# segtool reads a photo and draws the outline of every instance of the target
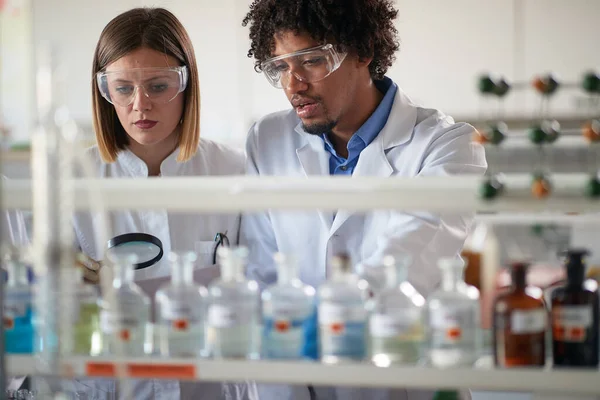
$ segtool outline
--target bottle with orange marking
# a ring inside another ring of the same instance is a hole
[[[552,312],[553,359],[555,367],[576,367],[597,368],[599,361],[599,301],[597,289],[597,282],[593,280],[585,280],[586,265],[585,258],[588,254],[587,250],[572,249],[567,252],[565,267],[567,272],[567,284],[552,291]]]
[[[197,258],[196,254],[192,252],[187,252],[180,255],[174,252],[169,255],[171,266],[171,281],[159,289],[155,295],[156,305],[156,322],[159,334],[159,350],[162,355],[178,357],[198,357],[204,355],[205,347],[204,328],[207,289],[195,283],[193,277],[194,264]]]
[[[526,273],[529,266],[528,262],[516,262],[511,264],[511,285],[509,290],[498,295],[494,301],[493,310],[493,349],[495,365],[502,368],[544,366],[546,350],[545,337],[548,321],[542,290],[534,286],[528,286],[526,280]]]
[[[263,291],[262,295],[263,313],[263,353],[266,358],[283,359],[297,359],[311,356],[305,353],[308,347],[316,343],[316,331],[314,327],[313,319],[315,312],[315,289],[311,286],[304,284],[299,278],[298,269],[295,260],[278,252],[274,257],[277,268],[277,282]]]
[[[208,304],[206,324],[206,342],[208,355],[215,358],[254,359],[260,358],[261,332],[260,292],[257,280],[247,280],[244,274],[247,262],[248,249],[244,247],[232,248],[220,245],[217,252],[217,259],[220,266],[221,274],[220,278],[212,282],[208,289]]]
[[[481,339],[480,324],[479,295],[478,289],[465,283],[463,276],[466,262],[460,257],[441,259],[438,264],[442,272],[442,281],[441,288],[430,295],[428,299],[429,345],[429,356],[431,364],[440,368],[472,365],[480,355]]]
[[[145,354],[146,335],[150,316],[150,300],[140,287],[134,283],[134,266],[137,262],[137,256],[128,254],[128,255],[111,256],[114,274],[111,293],[105,293],[102,302],[102,309],[100,315],[100,327],[103,337],[104,353],[113,355],[140,356]]]
[[[364,299],[364,288],[361,288],[361,280],[353,273],[350,258],[344,254],[333,258],[331,262],[331,278],[318,288],[318,315],[320,360],[324,363],[331,364],[343,362],[364,360],[366,353],[367,327],[367,312]]]
[[[398,363],[416,363],[421,359],[425,338],[425,299],[406,279],[410,261],[408,257],[397,261],[395,257],[389,255],[384,257],[383,264],[386,274],[386,288],[377,294],[370,308],[369,327],[370,358],[375,365],[384,367]]]

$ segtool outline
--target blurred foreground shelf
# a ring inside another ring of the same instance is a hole
[[[376,209],[387,210],[442,212],[479,212],[548,213],[557,212],[600,213],[600,197],[589,197],[584,192],[590,178],[587,174],[556,174],[551,176],[552,192],[547,198],[541,199],[532,196],[532,177],[527,174],[515,174],[503,177],[505,188],[502,194],[492,200],[483,199],[480,194],[483,178],[475,176],[434,176],[416,178],[396,177],[392,179],[366,176],[348,177],[313,176],[309,178],[272,176],[268,177],[239,176],[217,177],[188,177],[117,179],[78,179],[65,182],[66,187],[72,186],[74,197],[74,207],[79,210],[99,209],[112,210],[130,209],[143,210],[167,209],[171,211],[193,212],[251,212],[275,209],[282,210],[344,210],[350,212],[368,212]],[[5,208],[30,209],[33,205],[33,194],[34,182],[30,180],[4,180],[0,200]]]
[[[348,364],[331,366],[310,362],[249,361],[159,358],[68,357],[62,360],[60,373],[65,377],[94,376],[115,376],[118,368],[134,378],[173,379],[207,381],[237,381],[252,380],[265,383],[276,383],[371,387],[436,389],[443,388],[457,388],[492,391],[510,391],[600,395],[600,372],[596,370],[575,370],[523,369],[501,370],[478,368],[440,369],[404,366],[381,368],[365,363]],[[8,376],[47,374],[37,357],[8,355],[6,359]]]

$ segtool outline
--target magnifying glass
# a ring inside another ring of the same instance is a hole
[[[133,265],[136,270],[147,268],[159,262],[163,256],[163,246],[161,240],[152,235],[143,233],[129,233],[127,234],[119,235],[108,241],[107,255],[117,258],[132,254],[137,255],[138,263]]]

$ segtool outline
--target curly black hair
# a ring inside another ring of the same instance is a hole
[[[398,13],[392,0],[256,0],[250,5],[250,10],[241,24],[245,27],[249,24],[251,45],[248,54],[249,58],[255,57],[255,71],[261,72],[260,63],[271,57],[275,47],[274,34],[283,31],[291,31],[295,33],[307,33],[317,41],[334,40],[335,44],[354,51],[361,58],[374,57],[369,67],[372,78],[377,80],[381,79],[395,60],[395,53],[399,48],[398,33],[393,23]]]

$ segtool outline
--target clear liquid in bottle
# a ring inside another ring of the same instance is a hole
[[[204,355],[205,349],[205,314],[207,291],[203,286],[195,284],[193,280],[193,274],[194,264],[197,258],[195,254],[190,252],[180,255],[173,253],[169,255],[172,270],[171,282],[165,285],[158,290],[155,297],[156,301],[156,326],[159,331],[159,343],[160,353],[165,356],[184,357],[196,357]]]
[[[364,290],[360,287],[358,277],[352,273],[350,259],[345,254],[333,258],[331,263],[332,273],[331,278],[320,286],[318,290],[319,351],[321,362],[329,364],[363,360],[366,355],[367,325],[367,313],[365,303]]]
[[[218,261],[221,268],[221,277],[210,285],[208,291],[208,311],[206,323],[206,338],[209,356],[216,358],[227,358],[256,359],[260,357],[260,322],[261,318],[259,285],[256,281],[245,279],[244,274],[248,251],[245,247],[231,248],[221,246],[218,250]]]
[[[100,325],[103,336],[104,354],[135,356],[140,356],[146,353],[147,334],[150,317],[150,298],[133,282],[134,274],[134,265],[138,258],[134,255],[113,256],[114,275],[111,292],[106,294],[102,301],[102,309],[100,315]],[[114,296],[114,304],[112,303],[110,295]]]
[[[480,334],[480,325],[479,292],[475,287],[468,285],[464,282],[463,275],[465,264],[463,258],[449,258],[439,260],[439,266],[442,271],[442,287],[430,295],[428,299],[429,343],[429,358],[432,365],[439,368],[444,368],[456,366],[470,366],[476,361],[480,354],[481,341]]]
[[[383,367],[398,363],[417,363],[422,356],[425,340],[425,300],[410,283],[406,281],[407,270],[409,262],[408,258],[397,262],[391,255],[383,258],[383,265],[386,271],[386,280],[387,286],[377,293],[371,307],[369,321],[369,349],[371,361],[376,365]]]

